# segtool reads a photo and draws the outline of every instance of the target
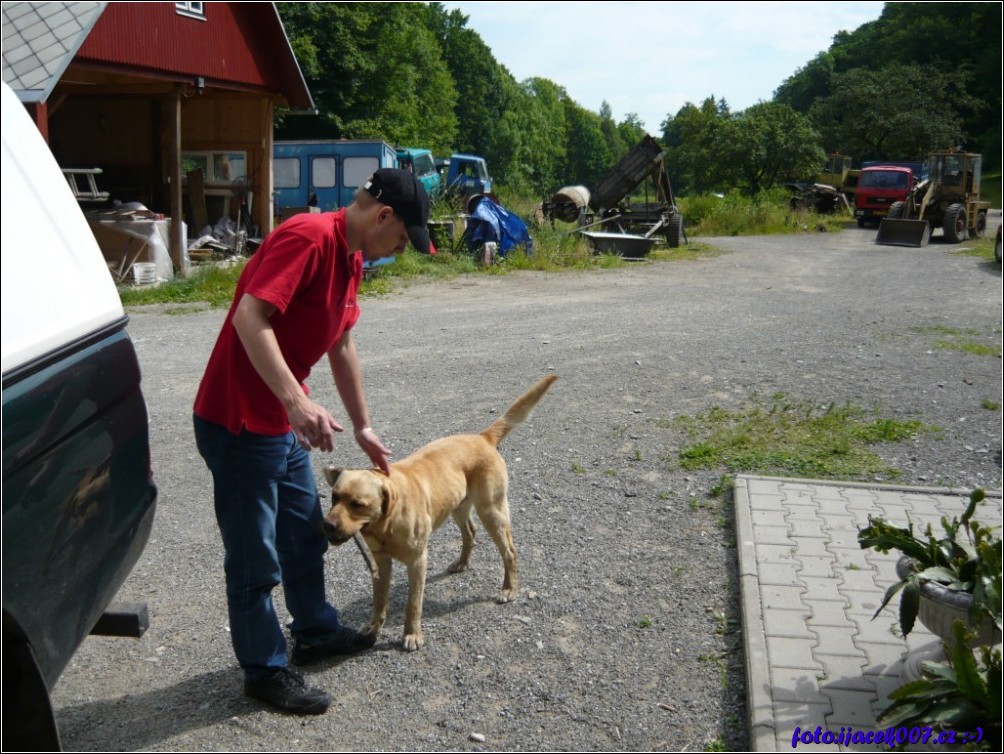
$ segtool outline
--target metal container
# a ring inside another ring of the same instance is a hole
[[[575,222],[579,217],[583,209],[589,207],[590,193],[586,186],[577,185],[564,187],[554,194],[551,200],[552,213],[555,218],[567,222]]]
[[[588,240],[595,253],[613,253],[627,259],[640,259],[645,257],[656,242],[656,239],[630,234],[584,231],[583,234]]]

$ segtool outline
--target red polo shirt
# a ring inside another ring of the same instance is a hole
[[[237,306],[245,293],[273,304],[277,310],[270,320],[285,361],[307,393],[305,382],[312,368],[359,319],[357,292],[362,276],[361,252],[349,252],[345,229],[345,209],[330,213],[296,215],[281,224],[250,259],[238,282],[233,302],[211,356],[195,400],[194,413],[203,419],[225,426],[234,435],[244,430],[271,436],[282,435],[291,430],[285,409],[253,367],[232,323]]]

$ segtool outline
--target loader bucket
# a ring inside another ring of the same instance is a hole
[[[890,245],[914,247],[922,247],[928,244],[930,236],[930,224],[925,220],[894,219],[886,217],[881,221],[876,239],[876,243],[880,245]]]

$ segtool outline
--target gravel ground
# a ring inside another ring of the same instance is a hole
[[[518,274],[414,285],[397,294],[366,301],[357,334],[375,426],[399,458],[439,435],[480,430],[537,378],[552,371],[562,376],[531,417],[502,446],[510,468],[514,537],[520,555],[521,595],[503,607],[491,600],[502,579],[498,555],[482,534],[468,573],[449,577],[444,571],[459,549],[459,534],[450,522],[432,538],[424,614],[425,648],[414,654],[399,650],[406,585],[404,569],[396,569],[390,614],[375,651],[307,670],[308,681],[330,689],[337,699],[328,714],[308,719],[273,713],[244,697],[227,631],[219,537],[212,514],[209,478],[191,440],[191,400],[223,315],[217,311],[134,310],[130,329],[140,355],[151,414],[159,508],[151,542],[118,598],[149,603],[152,627],[141,640],[88,638],[56,687],[53,700],[65,747],[76,750],[475,750],[742,750],[748,747],[734,537],[730,503],[708,494],[722,472],[683,472],[673,459],[684,438],[668,419],[721,406],[736,409],[781,391],[794,400],[855,405],[942,428],[877,451],[902,472],[896,483],[1001,488],[1001,413],[983,402],[1001,403],[1001,358],[943,348],[939,340],[1001,346],[1001,267],[959,253],[936,237],[925,250],[874,246],[874,231],[848,230],[794,237],[711,239],[725,254],[692,262],[643,264],[592,273]],[[328,553],[329,594],[348,623],[363,624],[371,604],[369,578],[358,552],[349,545]],[[316,396],[343,417],[325,367],[310,382]],[[365,465],[362,453],[345,437],[333,459],[343,466]],[[333,458],[315,456],[318,471]]]

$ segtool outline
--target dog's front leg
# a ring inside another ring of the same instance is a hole
[[[424,640],[421,628],[421,620],[427,568],[427,557],[424,552],[418,559],[408,565],[409,586],[403,642],[403,648],[407,651],[415,651],[422,647]]]
[[[386,619],[392,571],[392,559],[388,554],[374,554],[377,565],[377,573],[373,580],[373,600],[372,615],[370,623],[365,630],[365,633],[377,636]]]

